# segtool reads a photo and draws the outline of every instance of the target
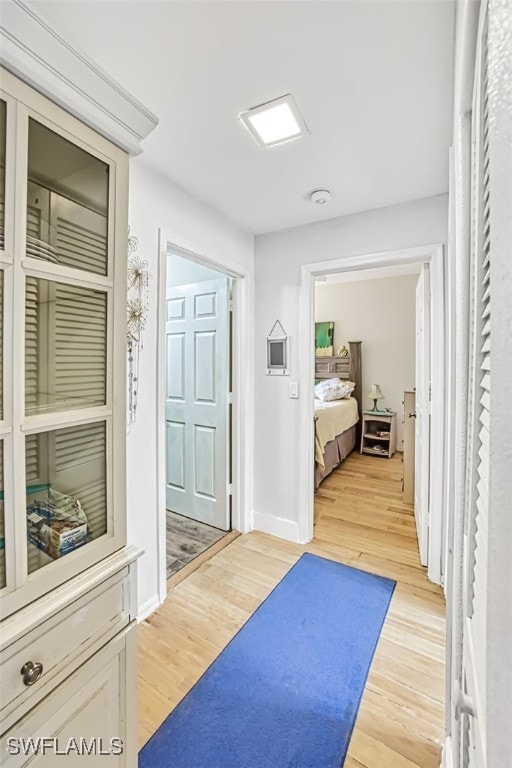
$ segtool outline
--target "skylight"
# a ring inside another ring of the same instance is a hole
[[[308,132],[306,125],[291,94],[289,94],[264,104],[253,108],[241,114],[240,118],[259,143],[266,147],[277,145],[298,137]]]

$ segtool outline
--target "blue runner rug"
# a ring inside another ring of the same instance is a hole
[[[304,554],[256,611],[139,753],[139,768],[340,768],[343,764],[369,669],[396,582],[309,554]]]

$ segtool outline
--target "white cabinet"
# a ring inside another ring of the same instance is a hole
[[[126,406],[126,282],[128,157],[125,152],[11,74],[0,69],[0,591],[2,622],[0,629],[0,731],[6,766],[55,765],[58,759],[51,749],[28,756],[7,745],[5,739],[38,736],[101,739],[104,746],[112,738],[121,739],[124,747],[112,756],[66,757],[66,765],[136,765],[134,716],[135,696],[134,632],[136,596],[135,560],[139,552],[126,546],[125,471]]]
[[[135,724],[135,694],[131,687],[129,670],[135,654],[135,627],[131,626],[81,667],[39,704],[35,707],[0,739],[0,748],[5,768],[20,768],[28,764],[42,768],[54,768],[61,761],[69,768],[81,766],[121,768],[126,765],[136,765],[136,748],[131,737]],[[126,702],[125,706],[113,706],[113,702]]]

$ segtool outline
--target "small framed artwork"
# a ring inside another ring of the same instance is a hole
[[[267,375],[287,375],[287,338],[267,338]]]
[[[266,369],[267,375],[288,375],[288,337],[280,321],[276,320],[267,338],[267,352]]]
[[[329,356],[333,356],[334,343],[333,345],[334,337],[334,322],[320,322],[315,324],[315,357]]]

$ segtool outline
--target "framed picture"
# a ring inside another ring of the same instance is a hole
[[[288,371],[287,364],[287,338],[279,339],[274,338],[267,340],[267,375],[287,375]]]
[[[267,339],[267,375],[288,375],[288,337],[281,323],[278,318],[274,324]]]
[[[334,343],[333,345],[334,337],[334,322],[322,322],[318,323],[315,323],[315,357],[326,356],[333,356]]]

